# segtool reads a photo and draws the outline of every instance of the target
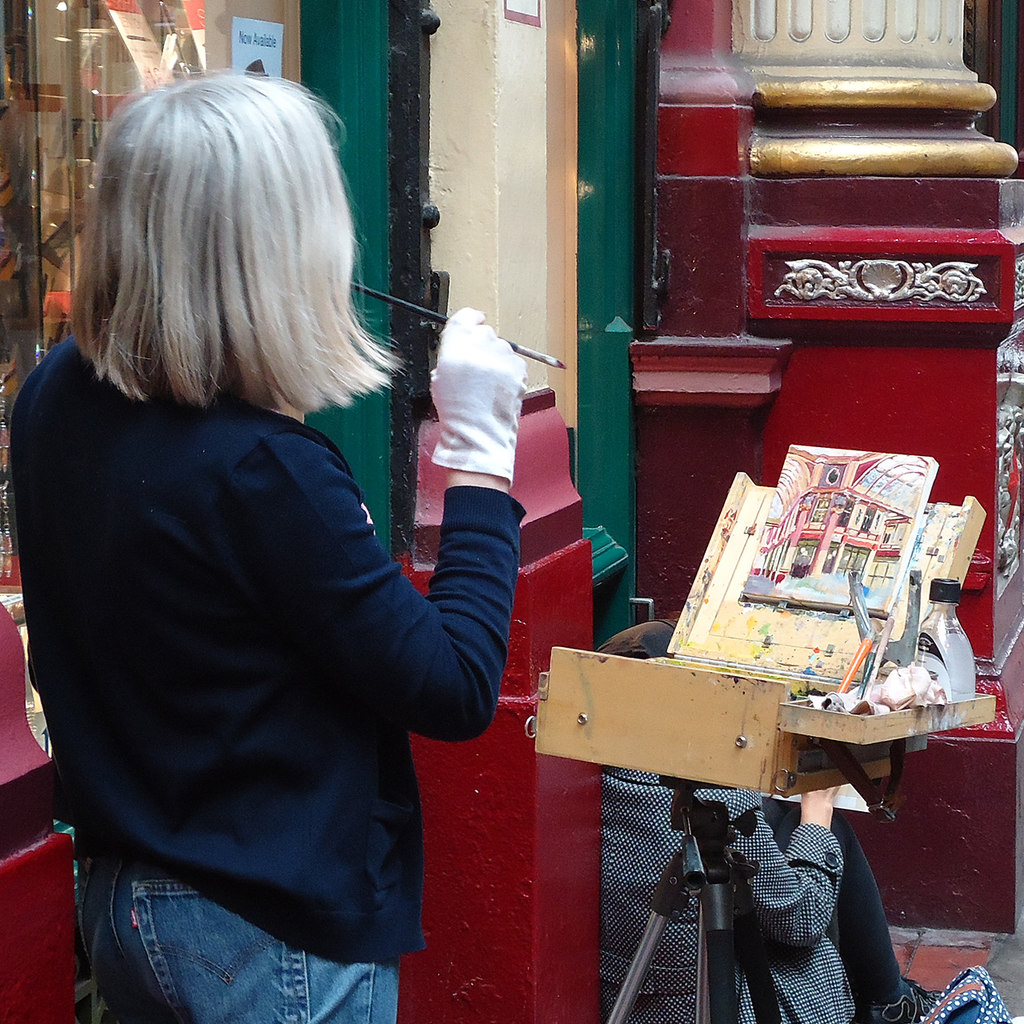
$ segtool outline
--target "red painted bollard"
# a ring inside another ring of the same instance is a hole
[[[24,650],[18,628],[6,609],[0,608],[0,1023],[5,1024],[70,1024],[74,1019],[74,892],[71,837],[53,832],[53,766],[32,735],[26,716],[26,684]]]

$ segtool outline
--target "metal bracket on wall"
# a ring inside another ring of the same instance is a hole
[[[657,232],[657,169],[658,121],[660,98],[660,43],[669,23],[668,6],[670,1],[638,0],[637,17],[637,48],[636,129],[640,136],[636,145],[637,210],[636,219],[637,245],[637,292],[642,329],[654,331],[660,322],[660,304],[667,290],[670,259],[669,251],[659,248]]]
[[[642,622],[649,622],[653,620],[655,616],[654,609],[654,600],[650,598],[636,597],[630,597],[629,602],[633,615],[634,624],[639,624]],[[641,620],[639,616],[640,609],[645,609],[645,617]]]
[[[442,26],[439,16],[429,7],[391,3],[389,7],[389,116],[390,294],[441,313],[447,310],[447,275],[432,271],[430,257],[430,231],[439,223],[441,214],[429,197],[429,162],[430,37]],[[391,338],[401,357],[402,368],[393,381],[391,407],[391,546],[395,553],[411,549],[417,486],[415,448],[418,425],[429,408],[429,373],[438,327],[417,314],[395,309],[391,312]]]

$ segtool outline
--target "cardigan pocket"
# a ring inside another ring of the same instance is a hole
[[[413,814],[413,805],[398,804],[378,798],[371,806],[368,832],[366,861],[368,874],[377,891],[385,891],[396,885],[401,876],[402,860],[398,849]]]

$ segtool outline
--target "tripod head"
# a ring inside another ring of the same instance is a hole
[[[671,829],[683,833],[683,850],[686,887],[692,892],[698,891],[708,884],[722,884],[732,881],[750,880],[758,869],[758,865],[730,848],[738,833],[748,837],[753,835],[757,822],[755,813],[749,809],[730,822],[726,803],[697,797],[695,792],[703,786],[693,781],[661,776],[661,784],[674,789],[670,818]]]

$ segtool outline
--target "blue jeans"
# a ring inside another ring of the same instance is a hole
[[[338,964],[292,948],[151,865],[99,857],[80,864],[79,909],[81,927],[97,987],[120,1024],[396,1024],[399,962]]]

